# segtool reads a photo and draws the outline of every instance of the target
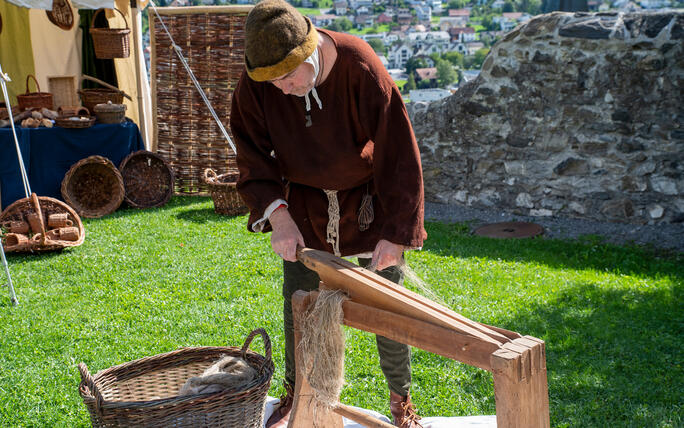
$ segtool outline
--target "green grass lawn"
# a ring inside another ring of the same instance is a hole
[[[276,371],[270,393],[277,397],[283,390],[281,262],[270,250],[269,237],[246,232],[246,217],[225,217],[214,214],[210,198],[174,197],[166,207],[148,210],[122,209],[102,219],[84,219],[87,236],[84,245],[57,253],[34,255],[7,255],[20,306],[11,307],[6,288],[0,288],[0,427],[69,427],[90,425],[87,411],[78,393],[78,362],[85,362],[93,373],[117,364],[187,346],[241,345],[250,330],[264,326],[272,338]],[[591,236],[581,241],[547,240],[495,240],[469,235],[467,225],[427,223],[429,237],[422,251],[407,253],[408,264],[430,287],[438,300],[471,319],[546,340],[551,420],[552,427],[681,427],[684,380],[682,365],[684,257],[680,254],[664,253],[647,248],[611,246]],[[496,410],[490,373],[419,350],[413,350],[413,397],[422,416],[492,415]],[[347,328],[346,382],[341,401],[388,414],[387,391],[378,363],[373,335]],[[261,342],[256,338],[252,348],[262,354]]]

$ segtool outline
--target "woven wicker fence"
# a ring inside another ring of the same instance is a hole
[[[220,174],[236,168],[235,155],[212,116],[174,50],[170,40],[156,16],[150,15],[152,87],[156,152],[164,158],[172,169],[175,177],[175,193],[190,195],[209,195],[207,185],[202,181],[205,168],[212,168]],[[225,128],[229,131],[230,108],[233,91],[244,68],[244,23],[251,6],[206,6],[208,7],[157,8],[162,19],[183,54]]]

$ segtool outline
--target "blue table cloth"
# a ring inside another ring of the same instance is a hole
[[[61,182],[71,166],[80,160],[92,155],[98,155],[108,158],[118,167],[125,157],[132,152],[145,149],[138,127],[134,122],[128,121],[120,124],[97,124],[89,128],[81,129],[70,129],[58,127],[48,128],[16,128],[20,148],[32,191],[40,196],[47,196],[63,200],[61,193]],[[25,197],[20,169],[11,128],[1,128],[0,133],[0,179],[1,207],[5,210],[12,202]]]

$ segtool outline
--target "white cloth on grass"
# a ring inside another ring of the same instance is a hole
[[[419,421],[424,428],[496,428],[496,415],[479,415],[477,416],[453,417],[424,417]],[[267,397],[264,420],[264,425],[279,403],[279,398]],[[392,422],[385,416],[375,411],[354,407],[357,409],[375,417],[380,420],[388,423]],[[363,426],[343,417],[343,424],[344,428],[363,428]]]

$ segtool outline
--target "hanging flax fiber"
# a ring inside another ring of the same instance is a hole
[[[304,364],[304,373],[314,392],[313,406],[314,420],[317,413],[322,410],[329,411],[336,407],[339,401],[339,397],[344,381],[344,351],[345,341],[342,326],[343,316],[342,303],[349,298],[342,290],[321,290],[318,297],[302,319],[302,338],[299,346],[302,353]]]

